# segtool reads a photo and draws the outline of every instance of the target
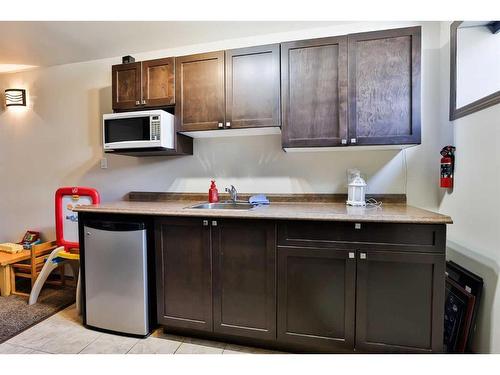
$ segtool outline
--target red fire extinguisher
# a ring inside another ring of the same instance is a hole
[[[442,156],[440,164],[441,165],[440,172],[440,188],[453,188],[454,162],[454,155],[455,147],[449,145],[444,147],[443,147],[440,153]]]

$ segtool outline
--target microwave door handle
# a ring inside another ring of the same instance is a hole
[[[150,133],[149,140],[153,140],[153,129],[152,120],[152,116],[149,116],[149,131]]]

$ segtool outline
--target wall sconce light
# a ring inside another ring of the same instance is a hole
[[[26,90],[24,89],[6,89],[5,92],[5,103],[7,107],[10,106],[26,106]]]

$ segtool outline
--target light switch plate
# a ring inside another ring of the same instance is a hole
[[[103,169],[107,169],[108,167],[107,158],[103,158],[101,159],[100,160],[100,168]]]

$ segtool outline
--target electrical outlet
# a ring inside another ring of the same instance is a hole
[[[100,168],[103,169],[107,169],[108,165],[107,160],[107,158],[104,158],[100,159]]]

